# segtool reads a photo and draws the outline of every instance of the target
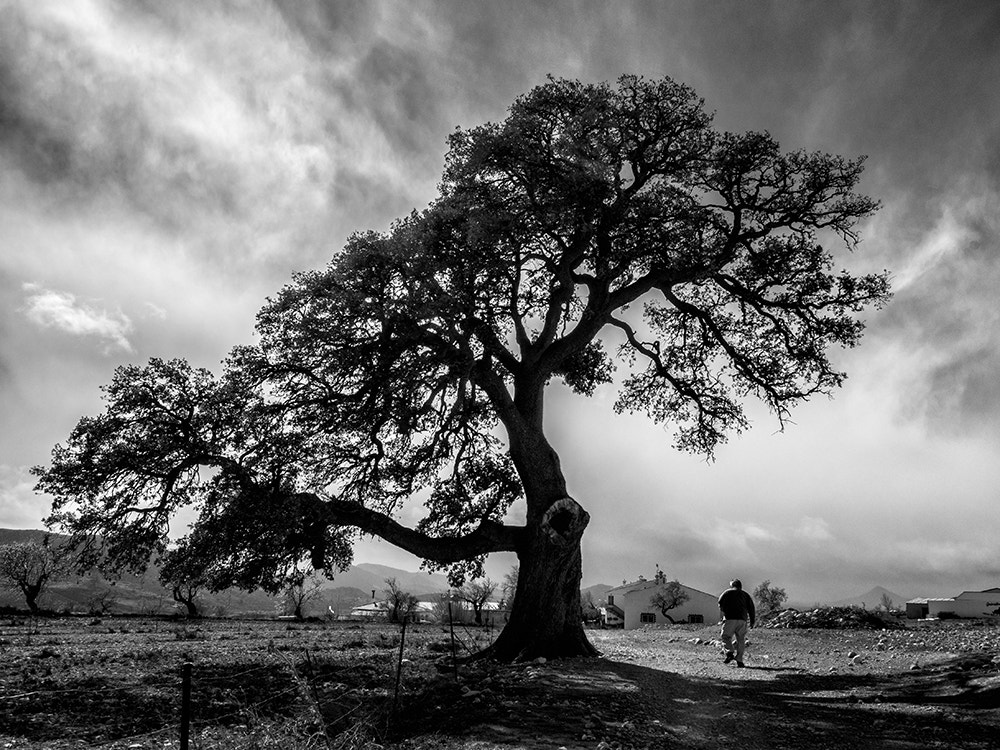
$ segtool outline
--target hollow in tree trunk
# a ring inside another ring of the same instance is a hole
[[[596,656],[597,652],[586,636],[582,623],[580,587],[582,576],[581,537],[590,517],[573,498],[565,497],[552,504],[535,524],[529,523],[527,540],[523,549],[518,551],[519,569],[517,588],[508,622],[494,644],[483,655],[503,661],[524,661],[540,657]]]

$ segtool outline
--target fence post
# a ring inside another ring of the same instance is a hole
[[[455,643],[454,625],[452,607],[452,603],[449,599],[448,605],[450,636],[452,661],[454,676],[457,682],[458,676],[458,668]]]
[[[191,713],[190,702],[191,704],[191,684],[192,664],[189,662],[185,662],[182,667],[182,689],[181,712],[180,741],[180,750],[189,750],[189,736]]]
[[[397,709],[401,678],[402,663],[404,651],[405,633],[409,612],[407,612],[403,619],[400,636],[400,648],[398,657],[396,678],[392,710],[392,715],[395,715]]]

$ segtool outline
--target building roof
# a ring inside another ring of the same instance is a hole
[[[995,594],[1000,595],[1000,589],[996,588],[979,591],[974,591],[966,590],[954,598],[960,598],[968,596],[966,595],[987,594]]]
[[[355,612],[382,613],[388,611],[388,604],[383,601],[379,601],[357,606],[351,608],[351,612]],[[419,601],[413,606],[413,611],[429,612],[434,610],[435,606],[433,602]]]
[[[967,594],[996,594],[1000,595],[1000,586],[980,591],[964,591],[956,597],[934,597],[928,598],[924,597],[920,597],[909,600],[905,603],[912,604],[924,604],[930,601],[953,601]]]
[[[633,591],[639,591],[655,587],[657,588],[664,584],[653,579],[641,579],[630,583],[626,583],[620,586],[608,590],[604,595],[612,595],[618,592],[630,593]],[[700,590],[686,584],[680,583],[682,587],[690,591],[707,596],[714,597],[717,596]]]

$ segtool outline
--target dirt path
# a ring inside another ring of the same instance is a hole
[[[968,654],[889,647],[878,633],[756,632],[744,670],[722,663],[716,643],[699,635],[677,637],[651,631],[647,640],[610,634],[606,640],[594,637],[606,657],[596,660],[573,660],[502,669],[467,688],[462,713],[467,748],[586,748],[604,750],[631,748],[715,748],[833,750],[955,748],[1000,749],[1000,666],[991,653]],[[490,738],[487,744],[468,742]]]

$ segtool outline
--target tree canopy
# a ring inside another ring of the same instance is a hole
[[[199,516],[184,544],[203,561],[210,583],[272,587],[305,559],[326,570],[349,563],[355,533],[374,534],[450,572],[455,582],[480,574],[486,553],[516,551],[520,571],[510,621],[491,653],[502,658],[593,653],[579,624],[580,539],[590,517],[568,493],[560,462],[543,429],[544,395],[555,377],[583,396],[605,383],[618,382],[618,411],[636,411],[675,428],[677,447],[710,456],[727,435],[747,427],[743,402],[756,396],[784,423],[794,404],[837,388],[844,378],[827,357],[830,348],[855,346],[864,328],[861,313],[889,299],[887,273],[860,275],[834,269],[834,255],[821,243],[857,244],[856,224],[876,211],[876,202],[855,192],[863,160],[781,149],[767,133],[718,133],[693,90],[673,81],[624,76],[614,85],[551,79],[514,101],[506,119],[451,134],[439,196],[429,207],[397,221],[389,231],[356,233],[324,269],[300,273],[259,311],[257,344],[233,350],[219,377],[176,360],[121,367],[107,388],[105,413],[83,419],[46,468],[38,468],[38,489],[54,496],[52,523],[106,540],[106,552],[120,564],[142,565],[151,551],[166,549],[168,521],[182,506],[195,506]],[[411,529],[393,518],[405,502],[421,500],[426,515]],[[521,525],[504,522],[513,503],[523,503]]]
[[[690,596],[687,591],[677,579],[667,581],[658,577],[659,587],[650,599],[650,605],[660,610],[662,615],[672,623],[675,622],[668,612],[682,605],[689,600]]]
[[[781,609],[784,603],[788,599],[785,589],[772,585],[770,579],[765,579],[754,589],[753,596],[757,601],[758,608],[765,616],[776,612]]]

